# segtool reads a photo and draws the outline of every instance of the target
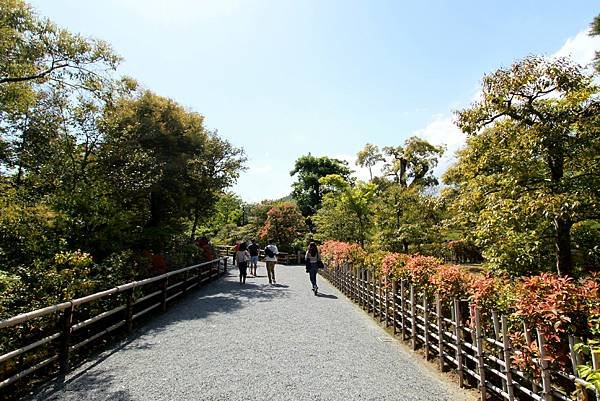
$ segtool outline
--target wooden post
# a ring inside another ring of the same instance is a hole
[[[385,327],[389,327],[389,313],[388,294],[388,286],[386,282],[383,288],[384,304],[385,309],[384,310],[384,315]],[[388,279],[384,280],[387,281],[387,280]]]
[[[545,341],[541,332],[538,327],[536,328],[538,341],[539,345],[540,357],[539,364],[542,371],[542,385],[543,389],[542,398],[545,401],[552,401],[551,384],[551,377],[546,358]]]
[[[463,366],[462,343],[462,321],[460,309],[460,304],[458,299],[454,299],[453,302],[454,308],[455,328],[456,344],[457,348],[456,353],[457,367],[459,383],[460,388],[464,386],[464,373]]]
[[[61,375],[67,373],[69,369],[70,352],[71,334],[71,329],[73,313],[73,304],[63,311],[61,333],[60,351],[59,361]]]
[[[510,352],[510,342],[508,336],[508,326],[506,316],[502,315],[501,319],[502,329],[503,353],[504,361],[506,366],[505,370],[506,380],[506,385],[508,397],[509,401],[514,401],[514,387],[512,379]]]
[[[372,299],[372,312],[374,317],[376,313],[376,299],[375,295],[376,291],[375,280],[375,276],[372,272],[371,275],[371,279]]]
[[[478,372],[480,377],[479,384],[480,396],[481,401],[486,401],[486,393],[487,391],[485,381],[485,371],[483,349],[483,336],[480,319],[480,308],[475,307],[475,314],[476,336],[476,343],[478,364]]]
[[[439,293],[436,293],[436,302],[437,324],[438,339],[439,359],[439,367],[442,372],[444,371],[444,354],[443,349],[444,351],[443,334],[444,332],[443,327],[442,310],[442,306],[441,299]]]
[[[223,258],[224,266],[224,273],[226,274],[228,270],[227,271],[227,266],[228,260],[226,257],[224,260]]]
[[[495,340],[499,341],[501,340],[500,333],[500,325],[497,311],[492,311],[492,319],[494,331]],[[507,384],[506,379],[503,378],[501,379],[502,383],[502,387],[504,392],[507,392]],[[500,351],[496,354],[499,359],[503,359],[503,350],[498,350]]]
[[[163,312],[165,312],[167,308],[167,304],[168,286],[168,277],[167,277],[162,281],[161,296],[161,308]],[[198,269],[198,282],[200,282],[200,273]]]
[[[430,355],[429,334],[429,326],[428,305],[427,292],[423,290],[423,306],[424,328],[425,350],[425,354],[426,360],[428,360]]]
[[[406,304],[405,293],[406,289],[405,287],[405,283],[403,279],[401,279],[400,284],[400,295],[401,317],[401,337],[404,342],[406,339]]]
[[[411,282],[410,287],[410,291],[411,313],[411,339],[413,351],[417,348],[416,327],[416,308],[415,297],[414,286]]]
[[[397,335],[397,291],[398,293],[397,281],[395,278],[392,283],[392,315],[393,333]]]
[[[570,357],[572,368],[573,375],[576,377],[579,377],[577,366],[579,364],[576,352],[575,351],[575,338],[571,335],[569,335],[568,338],[569,345]]]
[[[524,321],[523,325],[524,331],[524,335],[528,346],[530,346],[533,341],[532,340],[530,331],[528,328],[526,323]],[[534,378],[531,380],[532,386],[532,391],[537,394],[539,391],[539,387]]]
[[[126,323],[127,331],[131,333],[133,326],[133,293],[134,289],[132,288],[128,290],[127,289],[126,296],[127,296],[126,303]]]

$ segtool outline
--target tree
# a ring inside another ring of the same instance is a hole
[[[438,157],[442,156],[445,150],[443,146],[436,147],[425,140],[413,136],[405,141],[405,146],[388,146],[384,147],[383,151],[387,158],[384,168],[385,174],[392,177],[395,183],[405,188],[412,186],[429,186],[438,184],[437,180],[433,174],[433,170],[437,164]]]
[[[600,36],[600,14],[596,16],[591,24],[590,29],[590,36]],[[596,69],[596,71],[600,72],[600,51],[596,51],[594,61],[594,65]]]
[[[366,183],[359,181],[353,184],[339,175],[332,174],[320,179],[320,184],[328,189],[324,197],[325,201],[322,209],[317,212],[315,219],[320,239],[348,240],[350,236],[355,238],[363,247],[367,238],[370,225],[370,219],[372,214],[371,207],[374,197],[376,185],[372,183]],[[340,230],[340,227],[356,227],[357,229],[351,234],[346,230]]]
[[[282,203],[282,204],[272,207],[267,214],[267,219],[259,234],[260,238],[265,241],[270,239],[275,241],[282,250],[291,250],[292,244],[297,240],[303,237],[307,228],[303,217],[295,203],[287,202]]]
[[[292,196],[297,203],[304,217],[312,216],[319,208],[324,194],[319,179],[328,175],[333,174],[339,175],[345,179],[349,177],[351,171],[347,166],[347,162],[327,157],[315,157],[309,154],[296,159],[294,168],[290,173],[291,176],[297,175],[297,180],[292,184],[293,189]]]
[[[479,232],[479,242],[488,245],[500,241],[491,237],[504,234],[502,228],[510,227],[515,238],[521,238],[539,248],[535,254],[555,254],[555,269],[560,274],[573,274],[571,230],[575,222],[600,219],[598,209],[600,181],[600,139],[597,128],[600,124],[600,103],[597,96],[599,88],[593,84],[593,77],[584,73],[581,68],[565,59],[549,61],[536,57],[529,57],[506,68],[484,77],[482,98],[472,106],[457,113],[459,127],[470,136],[465,149],[460,153],[457,165],[446,175],[446,181],[456,186],[459,192],[456,212],[470,213],[478,217],[478,228],[488,230]],[[553,240],[553,250],[544,247],[543,238],[547,233]]]
[[[371,182],[373,180],[372,167],[378,162],[384,160],[382,155],[379,150],[378,146],[368,143],[367,143],[363,149],[358,152],[356,164],[362,167],[369,167],[370,178]]]

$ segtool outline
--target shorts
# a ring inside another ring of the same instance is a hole
[[[259,257],[257,256],[251,256],[251,264],[253,265],[257,265]]]

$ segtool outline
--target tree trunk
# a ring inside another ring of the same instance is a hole
[[[408,247],[409,245],[407,241],[403,240],[402,242],[404,250],[404,253],[408,253]]]
[[[556,231],[555,243],[556,253],[556,261],[557,273],[560,275],[572,275],[573,271],[573,264],[571,248],[570,230],[572,226],[572,222],[568,219],[556,218],[554,220],[554,224]]]
[[[199,208],[200,210],[199,203],[199,199],[196,199],[194,210],[194,216],[193,225],[191,230],[190,241],[191,242],[195,239],[196,235],[196,231],[199,218]]]

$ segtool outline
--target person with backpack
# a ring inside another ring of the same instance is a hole
[[[306,267],[306,272],[309,273],[309,278],[312,285],[312,289],[315,295],[319,294],[318,293],[318,288],[316,280],[318,269],[323,267],[323,265],[319,251],[315,242],[310,242],[310,243],[305,255]]]
[[[250,255],[247,249],[246,242],[240,243],[235,255],[235,260],[237,261],[237,265],[239,270],[240,284],[245,284],[247,274],[247,270],[248,262],[250,259]]]
[[[256,243],[255,239],[252,239],[251,243],[248,247],[248,249],[250,256],[250,272],[255,278],[257,275],[257,267],[259,255],[259,248],[257,244]]]
[[[274,269],[277,261],[278,247],[269,240],[267,245],[264,250],[266,267],[267,269],[267,273],[270,284],[276,284]]]

